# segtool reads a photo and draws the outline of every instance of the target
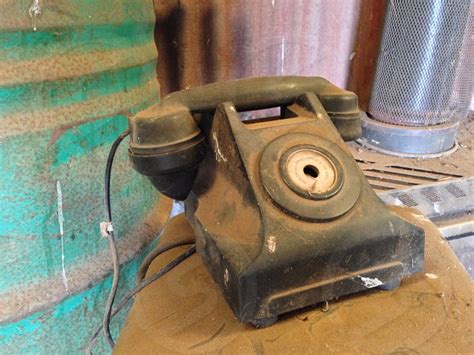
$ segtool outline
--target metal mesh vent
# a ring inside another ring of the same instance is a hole
[[[396,196],[405,206],[411,207],[414,207],[418,205],[418,204],[413,198],[406,194],[401,194]]]
[[[455,197],[458,198],[466,197],[466,193],[457,186],[453,184],[452,184],[445,186],[445,189]]]
[[[434,203],[443,201],[442,200],[441,197],[432,189],[428,189],[426,190],[421,192],[428,200]]]
[[[473,21],[474,3],[467,0],[392,0],[388,2],[383,34],[369,109],[371,116],[377,120],[393,124],[412,126],[434,125],[450,121],[456,121],[467,116],[474,78]]]

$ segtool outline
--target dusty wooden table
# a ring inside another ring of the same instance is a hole
[[[320,305],[281,316],[277,324],[265,329],[257,329],[237,322],[198,256],[194,255],[185,261],[160,280],[148,287],[137,297],[115,350],[116,354],[189,353],[255,353],[259,354],[296,353],[359,352],[408,354],[415,353],[443,354],[474,353],[473,283],[449,247],[432,224],[421,217],[407,211],[402,211],[403,216],[426,229],[425,271],[403,281],[399,289],[392,291],[371,290],[330,302],[327,311]],[[183,233],[192,233],[183,218],[179,218],[170,223],[165,239]],[[184,247],[169,252],[155,260],[149,271],[148,276],[186,249]]]

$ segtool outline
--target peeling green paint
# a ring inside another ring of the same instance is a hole
[[[36,59],[53,55],[64,53],[69,47],[78,53],[96,50],[100,51],[125,48],[149,43],[150,39],[149,36],[153,31],[153,24],[124,23],[117,25],[105,24],[88,26],[81,29],[60,27],[54,28],[48,28],[47,31],[31,31],[29,30],[5,32],[0,36],[0,53],[4,60],[21,60]]]
[[[67,163],[72,157],[77,157],[83,155],[96,148],[103,145],[110,145],[115,139],[119,135],[126,129],[128,125],[126,120],[121,120],[116,117],[112,117],[94,122],[87,123],[70,129],[60,136],[60,138],[56,141],[55,146],[56,153],[53,166],[56,166]]]
[[[156,54],[153,43],[154,12],[152,1],[124,0],[41,2],[42,12],[37,21],[37,31],[33,31],[28,13],[32,1],[18,0],[8,6],[0,2],[0,65],[18,62],[21,69],[0,78],[0,122],[4,121],[0,143],[0,246],[2,250],[0,288],[0,353],[81,353],[93,330],[99,324],[110,283],[107,239],[100,237],[98,225],[103,218],[103,175],[108,152],[113,141],[127,126],[127,117],[158,101],[159,87],[155,77]],[[129,161],[125,143],[118,150],[112,177],[112,200],[115,230],[126,262],[120,283],[120,294],[133,286],[135,273],[144,254],[143,250],[157,234],[159,224],[150,213],[156,210],[159,197],[147,179],[134,172]],[[51,76],[45,80],[23,70],[32,62],[36,62],[39,75],[44,62]],[[105,58],[114,58],[117,49],[124,49],[118,58],[96,65],[95,58],[103,53]],[[126,313],[113,327],[117,335]],[[61,58],[61,68],[56,69],[55,58]],[[81,56],[81,66],[76,63],[76,54]],[[103,352],[109,352],[103,344],[98,347]],[[141,51],[146,47],[149,52],[145,56]],[[22,122],[11,129],[15,122]]]
[[[111,275],[91,288],[66,299],[61,303],[46,310],[38,312],[20,321],[9,324],[0,328],[0,348],[2,353],[29,354],[83,354],[85,349],[92,334],[100,325],[103,308],[111,282]],[[139,262],[150,248],[146,248],[141,252],[140,257],[122,266],[122,275],[119,285],[118,299],[122,298],[134,284],[135,276],[139,266]],[[129,308],[125,307],[111,322],[112,334],[116,339],[125,320]],[[111,353],[109,348],[101,335],[93,349],[95,354],[102,354]]]
[[[0,115],[5,115],[14,112],[23,112],[37,108],[43,110],[74,104],[120,92],[125,92],[146,83],[156,75],[156,60],[147,64],[81,76],[77,78],[72,78],[48,82],[35,82],[14,86],[0,87]]]

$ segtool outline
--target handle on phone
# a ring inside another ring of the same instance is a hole
[[[316,94],[330,116],[339,115],[360,117],[357,96],[353,93],[337,87],[325,79],[317,77],[286,76],[288,77],[266,77],[250,78],[210,84],[195,88],[179,91],[166,96],[162,101],[162,105],[173,104],[179,104],[188,108],[193,113],[212,112],[219,103],[230,101],[238,111],[255,110],[292,104],[300,95],[309,92]]]

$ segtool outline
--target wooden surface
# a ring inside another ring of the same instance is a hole
[[[392,291],[371,290],[329,302],[327,311],[320,305],[281,316],[278,323],[268,328],[258,329],[238,323],[197,255],[192,256],[160,280],[143,291],[136,299],[115,350],[116,354],[189,353],[244,353],[255,354],[352,352],[409,354],[416,353],[443,354],[474,353],[473,324],[473,283],[447,244],[440,236],[434,226],[422,217],[406,210],[396,209],[408,219],[426,230],[425,271],[403,281],[399,289]],[[182,219],[178,218],[170,224],[166,238],[191,232]],[[184,251],[185,247],[169,252],[155,260],[148,274],[155,272],[168,261]]]

